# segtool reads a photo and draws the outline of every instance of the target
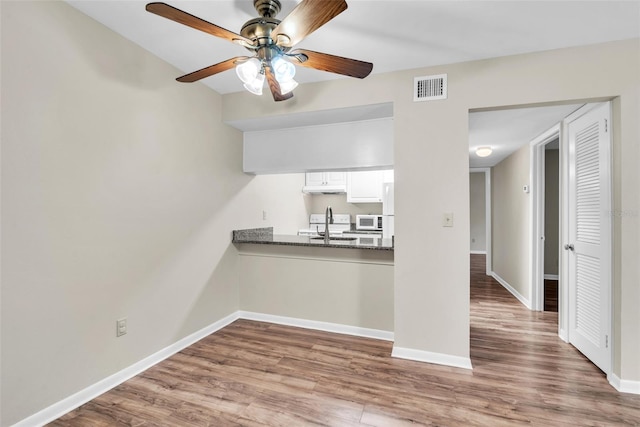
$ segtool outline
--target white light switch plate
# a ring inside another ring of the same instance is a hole
[[[127,318],[117,319],[117,325],[116,336],[119,337],[126,334],[127,332]]]
[[[445,227],[453,227],[453,213],[449,212],[450,213],[443,213],[442,222],[442,226]]]

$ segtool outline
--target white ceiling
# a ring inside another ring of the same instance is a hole
[[[348,9],[299,43],[298,47],[366,61],[374,63],[373,74],[580,45],[640,37],[640,1],[591,1],[481,1],[453,1],[347,0]],[[234,44],[145,11],[146,0],[68,0],[69,4],[180,69],[176,77],[236,56],[249,55],[248,50]],[[169,4],[217,25],[238,33],[247,20],[257,17],[252,0],[218,0],[204,1],[164,0]],[[203,79],[204,84],[223,94],[245,90],[233,70]],[[298,66],[296,80],[302,83],[344,77]],[[295,6],[298,1],[282,0],[282,10],[276,18],[283,19]]]
[[[640,0],[496,1],[347,0],[348,9],[299,43],[298,47],[366,61],[374,63],[373,74],[582,45],[640,37]],[[147,1],[131,0],[66,0],[69,4],[178,68],[176,77],[236,56],[249,55],[248,51],[237,45],[144,11]],[[519,147],[515,147],[513,141],[529,140],[556,123],[577,106],[559,106],[533,110],[529,109],[475,113],[470,116],[470,166],[475,167],[492,166]],[[171,5],[222,27],[238,33],[244,22],[257,16],[252,0],[218,0],[204,1],[164,0]],[[202,80],[200,84],[204,84],[222,94],[245,90],[232,69]],[[346,77],[297,66],[296,80],[305,83]],[[278,125],[278,120],[236,123],[236,127],[246,130],[257,130]],[[477,145],[492,145],[495,154],[481,162],[473,152]],[[278,18],[283,19],[299,1],[281,0],[282,10]],[[303,117],[305,122],[324,121],[336,115],[328,113],[321,117]],[[352,114],[356,117],[362,113],[354,110]]]
[[[583,104],[564,105],[523,108],[516,108],[492,111],[474,112],[469,113],[469,163],[472,168],[490,167],[494,166],[544,132],[562,120],[571,113],[579,108]],[[481,158],[475,154],[476,148],[489,145],[493,151],[489,157]]]

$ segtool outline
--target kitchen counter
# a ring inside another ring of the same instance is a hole
[[[344,240],[331,239],[328,244],[324,242],[324,239],[315,239],[309,236],[287,235],[274,235],[272,226],[265,228],[261,228],[241,230],[234,230],[233,233],[232,243],[243,244],[256,244],[275,245],[296,246],[319,247],[350,249],[379,250],[384,251],[394,251],[393,239],[376,239],[377,244],[372,244],[362,243],[359,239]]]
[[[273,227],[233,231],[233,244],[237,252],[239,292],[242,311],[249,313],[257,313],[258,318],[274,318],[279,322],[286,322],[290,324],[317,325],[321,328],[358,334],[392,340],[394,323],[394,251],[390,241],[376,246],[354,244],[358,241],[335,241],[326,246],[323,240],[312,240],[308,236],[286,235],[273,235]]]

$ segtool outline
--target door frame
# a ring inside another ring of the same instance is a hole
[[[544,303],[544,240],[540,237],[544,235],[544,145],[557,137],[559,141],[560,173],[560,245],[569,242],[569,166],[568,124],[603,103],[594,102],[585,104],[569,115],[556,125],[552,127],[530,142],[531,199],[531,241],[532,247],[530,269],[531,285],[531,310],[543,311]],[[568,269],[569,261],[569,251],[560,250],[559,262],[558,299],[558,335],[564,342],[569,342],[569,273]],[[614,340],[612,326],[614,311],[612,305],[609,310],[611,318],[609,324],[609,347],[613,361]],[[604,231],[609,242],[609,248],[613,249],[613,221],[610,227]],[[611,166],[606,170],[611,185],[613,181],[613,170]],[[611,293],[610,304],[613,304],[613,277],[610,276]],[[609,197],[613,199],[613,191],[611,187]],[[613,257],[611,250],[609,255]]]
[[[570,234],[569,189],[569,156],[568,131],[570,123],[593,110],[606,105],[609,110],[609,122],[613,116],[613,104],[611,99],[601,102],[594,102],[586,104],[565,118],[562,123],[563,132],[567,137],[564,152],[564,160],[561,159],[561,171],[563,183],[563,190],[565,195],[561,200],[561,246],[565,243],[572,243]],[[614,317],[614,300],[613,261],[613,234],[614,220],[609,216],[606,223],[601,228],[601,239],[607,248],[608,263],[607,269],[604,273],[608,276],[609,294],[608,321],[606,334],[608,339],[609,365],[605,373],[610,382],[614,358],[615,338],[613,333]],[[565,286],[562,294],[564,301],[565,312],[562,325],[566,339],[561,335],[562,340],[570,342],[569,282],[570,273],[569,268],[569,260],[570,254],[568,250],[562,250],[560,260],[560,280],[564,280]],[[609,134],[606,163],[602,165],[601,175],[605,177],[608,186],[608,194],[604,195],[608,198],[608,211],[610,215],[614,205],[613,170],[613,124],[608,122],[605,126],[609,127]]]
[[[530,266],[531,288],[530,300],[531,304],[531,310],[540,311],[544,310],[544,250],[545,242],[544,238],[545,228],[545,145],[557,138],[559,139],[560,163],[562,163],[564,141],[562,127],[559,122],[530,142],[530,154],[531,210],[531,226],[532,258]],[[561,188],[560,194],[561,200],[564,196]],[[560,291],[562,281],[560,279],[558,286]],[[559,318],[561,317],[559,300]],[[562,168],[560,173],[562,177]]]
[[[486,270],[485,274],[488,276],[492,276],[492,245],[491,241],[492,231],[491,226],[492,222],[491,197],[491,168],[487,167],[480,168],[470,168],[468,173],[484,173],[485,177],[485,239],[486,251],[485,260]]]

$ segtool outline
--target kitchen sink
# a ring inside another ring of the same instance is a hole
[[[330,237],[329,241],[353,241],[357,239],[358,238],[352,237]],[[323,240],[326,238],[322,237],[312,237],[309,239],[314,240]]]

